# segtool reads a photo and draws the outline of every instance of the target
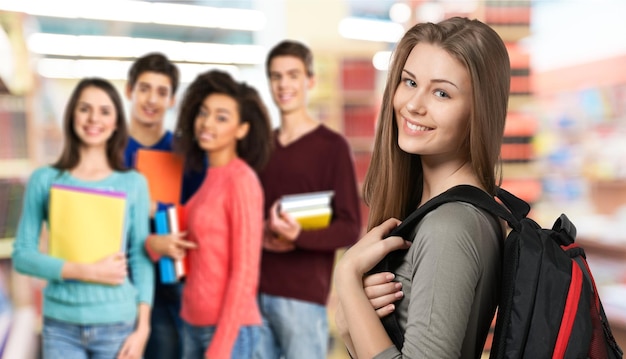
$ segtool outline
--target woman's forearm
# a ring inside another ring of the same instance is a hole
[[[339,303],[337,310],[335,314],[335,320],[338,332],[351,358],[356,358],[356,354],[354,348],[343,312],[342,306]]]
[[[355,358],[371,358],[393,345],[384,328],[379,318],[366,295],[362,283],[362,278],[348,268],[339,268],[338,266],[336,276],[336,284],[340,306],[347,329],[347,334],[344,329],[344,341],[347,337],[346,345],[351,355]]]
[[[146,303],[140,303],[138,306],[138,314],[137,318],[136,331],[149,332],[151,328],[150,325],[150,315],[151,307]]]
[[[61,273],[61,278],[68,280],[76,280],[90,282],[95,282],[97,278],[92,269],[91,271],[91,266],[86,264],[72,262],[66,261],[63,265]]]
[[[61,269],[61,278],[68,280],[75,280],[112,285],[121,285],[127,277],[128,273],[125,254],[119,252],[108,256],[94,263],[82,263],[65,261]]]

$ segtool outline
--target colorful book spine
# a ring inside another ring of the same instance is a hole
[[[172,284],[177,282],[177,278],[176,278],[174,261],[172,258],[163,256],[158,260],[159,275],[161,283],[166,284]],[[157,211],[154,217],[155,225],[155,230],[156,234],[166,234],[170,233],[170,228],[169,223],[168,214],[167,210],[161,210]]]
[[[181,233],[181,216],[179,215],[182,209],[182,206],[171,206],[167,209],[170,228],[170,233]],[[187,272],[187,264],[186,257],[182,258],[184,259],[174,261],[174,268],[176,279],[179,280],[185,276]]]

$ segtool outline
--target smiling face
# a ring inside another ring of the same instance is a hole
[[[398,128],[398,145],[404,152],[421,155],[424,160],[427,156],[444,161],[459,156],[459,151],[466,139],[472,103],[472,90],[470,77],[464,66],[440,47],[426,43],[419,43],[410,52],[403,69],[400,82],[396,90],[393,100],[394,111]]]
[[[230,96],[223,94],[216,93],[210,95],[205,98],[201,105],[195,120],[195,134],[199,147],[208,153],[210,157],[210,161],[212,166],[224,164],[237,155],[236,148],[238,140],[244,138],[247,134],[249,124],[241,122],[239,110],[237,101]]]
[[[131,103],[131,107],[130,111],[131,121],[136,121],[144,125],[162,124],[167,110],[174,105],[174,97],[172,94],[172,86],[170,78],[164,74],[153,72],[144,72],[138,78],[133,88],[126,88],[126,95]]]
[[[118,115],[114,103],[106,92],[94,86],[84,88],[74,109],[74,115],[73,128],[83,147],[106,147],[107,142],[115,130]]]
[[[301,110],[306,109],[307,94],[314,84],[313,78],[308,76],[305,66],[302,60],[294,56],[277,56],[271,60],[269,68],[269,78],[272,97],[282,114],[287,114]]]

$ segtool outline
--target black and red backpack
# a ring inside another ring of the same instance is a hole
[[[483,191],[473,186],[462,185],[454,187],[424,204],[404,220],[389,236],[400,236],[412,242],[411,232],[425,214],[444,203],[455,201],[467,202],[505,220],[511,228],[503,244],[502,283],[490,359],[539,358],[578,358],[607,359],[622,358],[623,354],[613,336],[582,248],[575,243],[576,229],[564,213],[557,219],[551,229],[542,228],[527,216],[531,208],[526,202],[503,189],[498,190],[497,197],[502,204]],[[403,344],[403,332],[393,314],[383,318],[383,323],[394,344],[401,350]],[[407,250],[391,252],[370,272],[395,271]]]

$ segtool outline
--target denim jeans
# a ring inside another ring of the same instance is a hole
[[[56,320],[49,318],[44,318],[42,333],[43,344],[42,349],[43,359],[112,359],[116,358],[118,353],[127,337],[133,332],[135,324],[135,320],[128,322],[108,324],[86,325],[80,325]]]
[[[204,355],[216,331],[216,326],[194,326],[183,321],[183,359],[204,359]],[[244,326],[240,328],[236,341],[234,343],[230,359],[248,359],[252,358],[253,353],[257,345],[260,334],[260,328],[257,326]]]
[[[254,356],[255,359],[325,359],[327,355],[329,338],[328,327],[327,311],[325,306],[314,303],[264,294],[259,294],[259,304],[263,319],[263,325],[261,331],[261,339]]]
[[[157,296],[157,291],[151,313],[151,330],[144,354],[145,358],[154,359],[180,359],[182,354],[182,320],[179,315],[180,307],[180,300],[163,300]]]

